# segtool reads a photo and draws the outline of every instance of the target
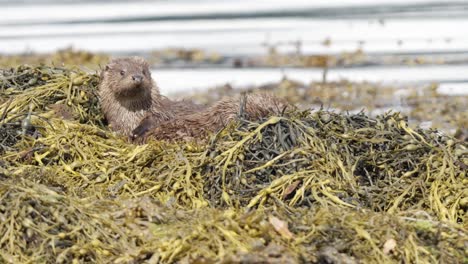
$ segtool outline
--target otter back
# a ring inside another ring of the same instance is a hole
[[[264,117],[275,115],[280,115],[284,112],[286,108],[294,108],[285,101],[269,94],[250,94],[240,99],[228,98],[222,100],[207,109],[188,115],[178,116],[172,119],[153,126],[154,128],[145,136],[160,139],[166,140],[189,139],[203,139],[210,133],[217,132],[233,120],[237,119],[241,116],[246,119],[251,120],[257,120]]]

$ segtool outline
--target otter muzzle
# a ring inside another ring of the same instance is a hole
[[[139,75],[133,75],[132,78],[132,80],[136,82],[141,83],[143,79],[143,76]]]

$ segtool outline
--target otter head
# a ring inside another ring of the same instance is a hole
[[[142,57],[128,57],[124,58],[118,58],[112,59],[101,73],[101,89],[107,89],[117,97],[130,99],[136,97],[146,96],[150,94],[153,87],[151,76],[149,69],[149,65]]]

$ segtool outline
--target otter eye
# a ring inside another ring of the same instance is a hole
[[[123,71],[120,71],[120,75],[124,76],[125,75],[125,71],[121,70]]]

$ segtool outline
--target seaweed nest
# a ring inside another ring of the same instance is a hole
[[[409,127],[406,116],[391,112],[372,118],[363,113],[343,114],[323,110],[300,112],[253,122],[242,120],[227,127],[204,143],[151,141],[144,145],[133,145],[107,129],[96,98],[97,76],[75,68],[37,67],[22,66],[0,71],[0,133],[2,137],[0,155],[0,261],[8,263],[44,262],[49,263],[290,263],[461,263],[468,261],[468,177],[468,145],[437,131]]]

